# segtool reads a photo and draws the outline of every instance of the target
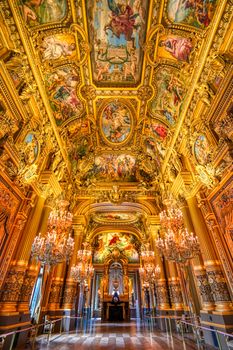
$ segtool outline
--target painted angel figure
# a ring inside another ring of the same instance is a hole
[[[110,21],[105,27],[105,31],[110,30],[118,39],[122,35],[124,35],[127,42],[128,41],[133,41],[133,31],[138,28],[139,25],[135,23],[136,19],[139,15],[139,13],[134,13],[134,12],[131,6],[125,1],[121,1],[117,2],[114,0],[108,0],[108,4],[109,8],[112,12],[111,11]]]

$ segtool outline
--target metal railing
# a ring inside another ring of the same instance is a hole
[[[149,315],[144,317],[144,321],[147,321],[147,325],[152,333],[156,329],[158,329],[158,323],[162,324],[164,330],[168,336],[172,337],[176,337],[180,335],[183,341],[187,340],[194,341],[197,345],[198,349],[202,349],[210,343],[207,341],[208,335],[212,335],[212,348],[216,348],[220,350],[233,350],[233,334],[227,333],[216,329],[203,326],[200,324],[200,320],[198,317],[194,319],[192,318],[186,318],[185,320],[179,316],[166,316],[168,315],[160,316]]]
[[[182,341],[185,342],[185,338],[191,341],[196,342],[198,349],[202,349],[206,344],[206,337],[211,333],[214,347],[220,350],[233,350],[233,334],[228,333],[200,325],[198,320],[195,322],[191,322],[175,316],[155,316],[149,315],[144,319],[149,322],[145,323],[150,327],[150,331],[153,332],[157,327],[158,322],[162,323],[165,331],[169,337],[181,337]],[[5,349],[10,350],[17,349],[17,341],[16,337],[25,332],[25,340],[28,346],[29,344],[31,349],[35,349],[36,339],[40,342],[40,335],[42,340],[48,343],[56,339],[64,333],[69,333],[70,323],[71,319],[75,321],[75,325],[73,325],[72,329],[78,331],[85,330],[84,328],[83,317],[77,316],[65,316],[54,320],[47,320],[46,322],[28,327],[20,330],[17,330],[0,335],[0,349]]]
[[[42,335],[47,334],[47,338],[43,337],[43,340],[49,342],[59,337],[62,333],[67,332],[67,334],[69,330],[69,326],[66,321],[73,319],[77,321],[80,321],[78,326],[82,329],[82,317],[78,316],[77,317],[73,316],[64,316],[60,318],[53,320],[48,320],[43,323],[38,324],[22,329],[9,332],[8,333],[0,334],[0,349],[5,349],[10,350],[17,349],[16,337],[25,333],[25,341],[27,345],[30,345],[30,348],[33,349],[35,348],[36,338],[38,338]],[[53,333],[54,337],[52,338]]]

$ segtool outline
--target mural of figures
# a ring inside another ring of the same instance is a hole
[[[103,263],[106,257],[114,251],[114,249],[118,249],[124,256],[128,258],[128,261],[132,263],[135,262],[135,263],[139,261],[139,256],[136,247],[138,245],[138,241],[136,237],[127,233],[114,233],[106,233],[98,235],[95,240],[94,244],[95,248],[94,259],[94,263]]]
[[[157,161],[157,164],[160,164],[160,159],[159,154],[163,158],[165,154],[165,149],[164,141],[165,141],[168,134],[168,128],[164,125],[158,122],[151,120],[147,119],[145,126],[144,135],[145,136],[144,141],[146,148],[147,152],[151,157]]]
[[[72,117],[77,116],[82,112],[83,108],[83,104],[77,96],[76,88],[80,80],[80,78],[76,71],[71,66],[61,68],[52,73],[47,75],[46,80],[47,85],[47,89],[50,99],[50,103],[51,107],[54,112],[54,115],[57,125],[61,125],[64,121]]]
[[[120,222],[124,221],[125,222],[129,222],[136,221],[137,217],[133,214],[123,213],[114,213],[109,212],[111,213],[97,213],[94,218],[94,221],[101,222]]]
[[[21,4],[21,9],[23,17],[25,22],[31,26],[50,23],[60,21],[65,17],[67,10],[67,0],[20,0]]]
[[[68,142],[68,148],[69,158],[72,166],[72,170],[75,174],[77,172],[78,166],[78,162],[84,158],[82,157],[85,157],[89,151],[91,147],[90,140],[86,137],[79,137],[81,138],[73,139],[69,139]]]
[[[174,126],[178,117],[179,117],[180,111],[185,94],[185,89],[182,81],[178,78],[177,71],[169,68],[161,69],[157,71],[154,76],[154,81],[156,85],[157,90],[157,94],[153,100],[149,103],[149,107],[150,111],[154,116],[158,115],[163,116],[166,121],[172,126]]]
[[[136,181],[136,162],[135,158],[130,155],[125,154],[119,155],[108,154],[104,154],[96,157],[94,166],[85,176],[83,180],[92,179],[90,178],[95,178],[99,180],[120,181]]]
[[[213,16],[216,5],[216,0],[181,0],[183,1],[177,0],[169,0],[168,3],[167,10],[168,18],[172,21],[176,23],[180,23],[187,24],[199,28],[204,28],[208,27]]]
[[[89,33],[90,42],[94,42],[91,56],[92,60],[92,66],[94,79],[96,83],[131,85],[139,82],[141,70],[143,54],[142,47],[145,40],[147,10],[148,4],[148,0],[130,0],[126,1],[104,0],[94,1],[96,0],[90,0],[87,5]]]
[[[59,59],[70,58],[69,59],[74,57],[76,53],[76,47],[75,40],[73,35],[59,34],[55,34],[57,35],[52,35],[45,38],[44,39],[40,47],[40,49],[42,53],[42,59],[43,61],[50,60],[55,60]]]
[[[109,142],[114,143],[121,143],[127,139],[130,133],[131,129],[132,119],[131,114],[129,110],[125,105],[120,102],[110,102],[104,109],[102,113],[101,123],[101,127],[104,135]]]
[[[159,43],[158,52],[158,56],[162,58],[175,59],[175,60],[189,62],[189,57],[193,48],[193,46],[192,39],[190,38],[179,37],[174,35],[168,35],[170,36],[165,36],[161,37],[161,39]]]
[[[194,154],[198,163],[202,165],[204,165],[208,163],[208,159],[210,152],[210,146],[207,139],[205,135],[199,135],[195,142],[194,143]]]
[[[32,164],[34,163],[38,155],[39,149],[39,145],[34,133],[28,133],[24,140],[25,147],[24,150],[24,154],[25,162],[28,164],[26,165]]]

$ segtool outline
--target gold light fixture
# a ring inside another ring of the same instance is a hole
[[[50,214],[48,219],[48,223],[47,232],[45,236],[39,235],[35,237],[32,247],[31,251],[32,257],[36,257],[43,265],[50,267],[64,261],[68,261],[73,254],[74,246],[74,241],[70,234],[72,227],[72,219],[73,215],[68,211],[68,206],[70,202],[63,200],[59,202],[57,208],[53,210]]]
[[[155,283],[156,281],[160,276],[161,270],[159,265],[155,265],[155,256],[153,251],[149,250],[149,244],[145,244],[145,250],[142,251],[141,254],[143,266],[142,265],[139,269],[139,273],[144,285],[147,285]]]
[[[189,260],[197,256],[200,252],[200,248],[198,239],[193,233],[189,233],[187,229],[184,225],[183,217],[182,212],[175,204],[174,200],[169,199],[165,201],[167,208],[160,213],[160,219],[162,230],[164,233],[164,237],[158,237],[155,241],[156,246],[161,256],[163,256],[168,260],[183,264],[185,264],[187,260]]]
[[[71,267],[71,277],[75,280],[73,281],[78,282],[82,284],[85,284],[87,279],[90,277],[92,277],[94,273],[94,269],[91,262],[92,254],[91,250],[88,247],[88,243],[86,242],[84,243],[83,244],[84,248],[83,250],[79,250],[77,254],[78,264]]]

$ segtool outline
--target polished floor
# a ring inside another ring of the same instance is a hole
[[[99,321],[94,321],[85,329],[81,332],[58,335],[53,335],[48,345],[46,336],[42,336],[38,339],[36,347],[37,350],[47,349],[66,350],[116,350],[124,349],[127,350],[171,350],[191,350],[198,349],[196,345],[191,341],[187,339],[185,343],[177,336],[172,337],[166,333],[164,333],[154,329],[142,322],[133,321],[126,323],[102,323]]]

